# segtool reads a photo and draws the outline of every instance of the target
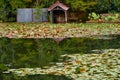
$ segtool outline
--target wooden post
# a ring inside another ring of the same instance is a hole
[[[67,11],[65,9],[64,13],[65,11],[65,21],[67,24]]]
[[[34,12],[33,14],[33,7],[32,10],[32,22],[34,22],[33,19],[34,15],[33,17]]]
[[[53,24],[53,11],[50,11],[50,19]]]

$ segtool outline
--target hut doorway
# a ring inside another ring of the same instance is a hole
[[[54,10],[53,13],[53,23],[64,23],[65,21],[65,12],[62,10]]]

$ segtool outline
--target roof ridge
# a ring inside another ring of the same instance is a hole
[[[64,10],[68,10],[70,8],[68,7],[59,1],[57,1],[47,9],[49,10],[47,11],[50,11],[56,7],[58,6],[64,9]]]

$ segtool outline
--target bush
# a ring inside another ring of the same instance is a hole
[[[109,15],[105,17],[105,21],[118,21],[119,19],[119,14],[112,14],[114,15]]]
[[[2,73],[4,71],[8,70],[8,66],[7,68],[4,64],[0,63],[0,73]]]
[[[1,23],[4,21],[0,20],[0,24]]]
[[[91,12],[93,13],[89,13],[88,19],[93,20],[99,20],[100,19],[100,15],[95,13],[96,12]]]

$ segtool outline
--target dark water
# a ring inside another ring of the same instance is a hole
[[[23,77],[17,76],[13,74],[4,74],[1,76],[0,74],[0,80],[71,80],[71,79],[64,76],[60,76],[46,75],[28,75]]]
[[[93,38],[67,38],[61,41],[59,44],[57,43],[52,39],[47,38],[45,39],[14,39],[4,38],[0,38],[0,63],[2,63],[6,65],[10,68],[33,67],[42,67],[48,65],[50,65],[49,62],[56,62],[60,60],[58,60],[60,56],[60,55],[65,54],[73,54],[78,53],[82,54],[95,53],[91,51],[96,49],[100,50],[105,49],[113,49],[120,48],[120,35],[108,35],[110,36],[104,35],[106,36],[97,36]],[[63,76],[62,77],[58,76],[44,75],[35,75],[33,76],[27,76],[25,80],[29,80],[30,77],[30,80],[71,80]],[[100,52],[94,52],[97,53],[102,53]],[[11,80],[13,80],[12,78]],[[21,78],[20,80],[22,80]],[[35,79],[32,79],[33,78]]]

